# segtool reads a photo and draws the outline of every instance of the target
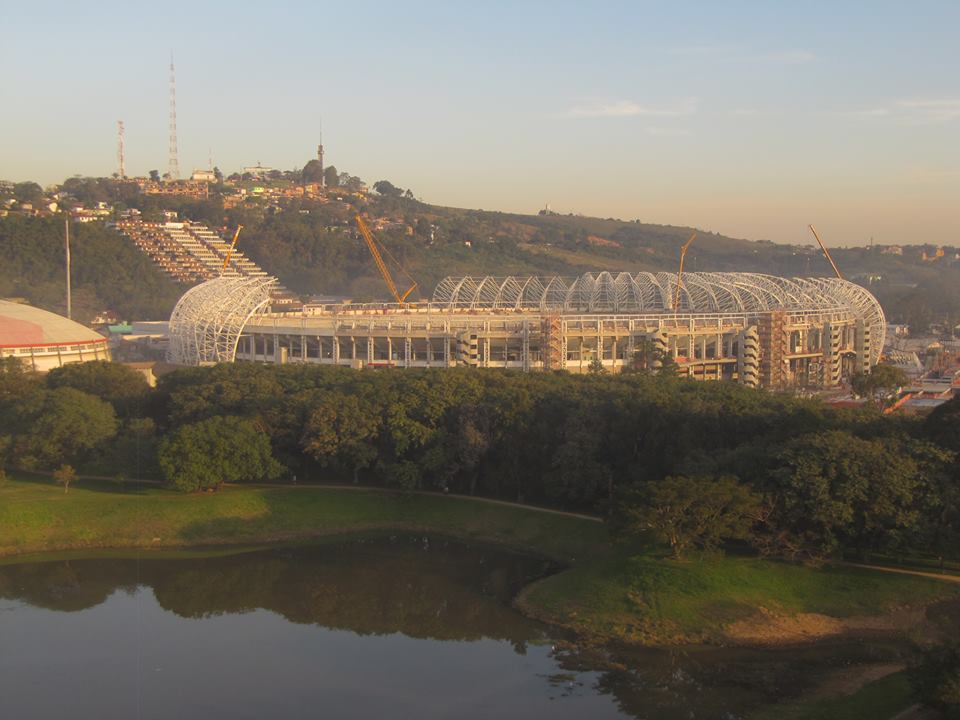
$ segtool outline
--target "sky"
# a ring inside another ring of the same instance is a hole
[[[61,2],[29,3],[0,0],[0,179],[54,184],[74,175],[104,176],[117,171],[117,120],[124,120],[127,174],[141,175],[168,167],[169,63],[175,62],[180,174],[213,164],[227,173],[258,163],[283,170],[302,166],[315,155],[322,131],[326,162],[372,183],[384,178],[433,204],[533,214],[548,204],[553,211],[686,226],[743,238],[809,243],[811,222],[830,245],[960,243],[960,1],[700,2],[359,2]]]

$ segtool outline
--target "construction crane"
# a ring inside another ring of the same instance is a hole
[[[822,241],[817,231],[814,226],[810,223],[809,228],[813,234],[826,258],[829,262],[833,269],[839,279],[843,280],[845,279],[841,272],[832,258],[827,248]]]
[[[681,248],[679,270],[677,277],[677,281],[673,301],[673,310],[676,312],[679,306],[681,287],[685,255],[698,234],[694,231],[686,243]]]
[[[355,221],[382,276],[396,303],[402,305],[418,285],[413,279],[406,275],[413,283],[404,293],[400,293],[392,276],[382,257],[375,239],[366,223],[358,212],[355,216]],[[389,256],[389,251],[385,249]],[[396,262],[395,258],[390,257]]]
[[[227,268],[237,243],[239,235],[244,226],[238,224],[237,228],[233,237],[232,242],[225,257],[221,271],[221,276],[223,275]]]

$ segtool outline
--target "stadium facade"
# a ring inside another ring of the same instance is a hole
[[[24,304],[0,300],[0,357],[14,357],[31,369],[42,373],[69,363],[96,360],[110,360],[110,354],[107,339],[90,329],[65,317]]]
[[[584,372],[599,365],[614,373],[631,364],[640,348],[654,348],[675,358],[680,375],[773,388],[834,386],[856,372],[867,372],[878,361],[884,341],[885,321],[879,302],[864,288],[839,278],[786,278],[750,273],[686,273],[678,291],[676,273],[598,273],[571,279],[556,277],[450,277],[439,283],[430,301],[406,305],[345,303],[304,307],[301,311],[270,311],[270,292],[275,280],[268,278],[214,278],[191,289],[181,298],[170,319],[170,361],[189,366],[235,360],[274,363],[312,363],[355,367],[443,367],[464,366]]]

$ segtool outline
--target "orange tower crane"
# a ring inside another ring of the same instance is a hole
[[[355,216],[355,221],[380,272],[386,284],[396,303],[402,305],[418,285],[413,279],[408,277],[413,283],[404,293],[400,294],[395,282],[379,250],[378,245],[369,228],[358,212]],[[390,253],[384,248],[386,252]]]
[[[680,295],[685,255],[698,234],[694,231],[686,243],[681,248],[679,270],[677,278],[677,282],[674,294],[673,303],[673,309],[675,313],[678,310]]]
[[[238,238],[243,226],[238,224],[230,247],[225,257],[221,271],[221,277],[227,268],[230,260],[237,244]]]
[[[813,234],[826,258],[829,262],[833,269],[839,279],[843,280],[845,279],[829,252],[827,248],[822,241],[817,231],[814,226],[810,223],[809,228]]]

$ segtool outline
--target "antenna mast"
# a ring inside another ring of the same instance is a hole
[[[318,145],[317,154],[318,160],[320,167],[320,186],[323,188],[325,184],[324,179],[324,150],[322,142],[322,120],[320,126],[320,144]]]
[[[119,177],[122,181],[126,177],[125,170],[124,137],[125,130],[124,125],[124,121],[118,119],[117,123],[118,141],[118,153]]]
[[[178,180],[180,176],[178,157],[178,149],[176,119],[176,109],[175,70],[172,56],[171,54],[170,73],[170,104],[169,127],[169,161],[168,174],[170,180]]]

